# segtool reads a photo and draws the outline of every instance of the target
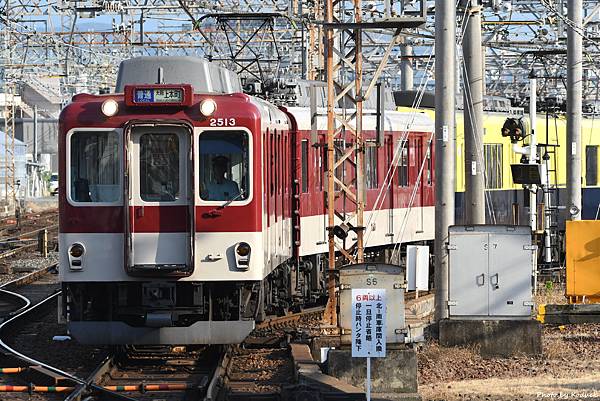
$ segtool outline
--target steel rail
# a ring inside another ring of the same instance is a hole
[[[233,349],[233,346],[228,346],[222,356],[210,382],[207,388],[206,394],[203,401],[215,401],[219,399],[220,393],[224,386],[227,374],[230,364],[232,360],[231,353]]]
[[[85,390],[91,385],[96,384],[95,381],[110,370],[111,367],[114,362],[114,355],[110,355],[102,361],[102,362],[88,377],[85,383],[81,383],[76,386],[73,391],[64,401],[80,401],[84,395]]]
[[[26,297],[20,294],[0,288],[0,293],[18,298],[22,300],[24,302],[24,306],[21,307],[14,311],[8,313],[4,318],[12,316],[16,314],[18,314],[23,311],[30,307],[31,303],[31,301]]]
[[[34,281],[39,277],[58,267],[58,263],[55,262],[44,267],[27,274],[27,275],[17,278],[2,284],[0,288],[6,288],[12,286],[18,287],[23,285],[28,284]]]
[[[20,318],[34,311],[55,299],[63,292],[57,291],[37,303],[32,305],[28,308],[12,316],[0,324],[0,347],[19,359],[32,365],[36,365],[44,368],[54,373],[62,376],[80,385],[85,385],[87,389],[90,387],[96,390],[110,395],[115,398],[130,401],[134,399],[113,392],[95,384],[88,384],[86,380],[71,374],[65,371],[21,353],[5,343],[1,336],[2,330],[9,325],[15,322]],[[38,277],[34,274],[44,271],[47,271],[58,264],[56,263],[50,266],[31,273],[23,278],[17,279],[3,285],[2,287],[19,282],[24,283],[23,279],[25,278]],[[21,294],[12,293],[16,295]],[[10,293],[12,291],[6,291]]]
[[[256,329],[262,329],[275,328],[282,325],[287,324],[291,322],[297,322],[303,318],[308,317],[312,315],[322,315],[326,311],[325,307],[316,307],[308,309],[301,312],[289,314],[284,316],[274,317],[267,319],[260,323],[256,324]]]
[[[37,242],[33,244],[28,244],[15,248],[7,250],[3,252],[0,251],[0,259],[6,258],[14,255],[24,250],[33,248],[37,246]]]
[[[53,224],[47,226],[23,233],[21,233],[17,235],[8,236],[4,238],[0,239],[0,243],[15,239],[25,239],[30,235],[36,234],[44,230],[51,230],[56,229],[58,228],[58,224]]]

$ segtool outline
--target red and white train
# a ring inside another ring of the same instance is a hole
[[[121,64],[115,94],[99,95],[77,94],[61,114],[59,147],[60,273],[63,290],[61,310],[75,339],[86,344],[221,344],[241,342],[263,316],[316,300],[324,295],[327,245],[325,191],[325,152],[326,117],[318,117],[317,145],[311,141],[310,111],[305,107],[279,108],[260,99],[243,94],[237,75],[198,58],[151,57],[127,60]],[[373,252],[391,248],[398,242],[432,241],[434,229],[433,122],[424,115],[388,111],[385,117],[385,146],[366,148],[366,247]],[[366,116],[363,125],[368,138],[375,140],[375,117]],[[336,174],[354,174],[349,169]]]

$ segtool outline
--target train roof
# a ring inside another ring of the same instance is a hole
[[[393,93],[396,106],[401,107],[414,107],[418,100],[420,99],[419,104],[419,108],[435,109],[435,94],[427,91],[422,93],[416,90],[410,90],[408,91],[395,91]]]
[[[243,92],[241,81],[236,73],[219,66],[204,59],[194,57],[152,56],[154,57],[138,57],[122,61],[119,67],[116,85],[116,92],[123,93],[125,85],[134,84],[155,84],[159,83],[172,84],[191,84],[195,93],[214,93],[223,94]]]
[[[434,124],[433,119],[426,114],[415,109],[409,112],[385,111],[385,131],[391,131],[434,132]],[[291,107],[287,109],[295,118],[298,124],[298,130],[311,130],[311,120],[310,109],[303,107]],[[377,118],[373,115],[375,110],[364,109],[365,113],[363,117],[363,130],[375,130]],[[317,127],[318,130],[327,130],[327,113],[325,108],[318,108]]]

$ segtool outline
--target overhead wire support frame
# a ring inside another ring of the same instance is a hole
[[[325,53],[327,88],[327,200],[328,222],[327,226],[329,251],[327,284],[329,297],[323,323],[334,329],[338,326],[336,289],[337,285],[336,253],[341,254],[342,260],[354,264],[364,262],[364,231],[365,183],[364,168],[366,142],[362,132],[363,112],[363,101],[368,98],[380,77],[390,57],[393,47],[397,45],[401,29],[415,28],[426,24],[426,0],[419,0],[420,12],[413,15],[392,18],[390,9],[384,10],[387,17],[380,20],[363,21],[362,0],[326,0],[325,20],[322,24],[325,36]],[[363,30],[385,29],[393,30],[392,38],[366,90],[363,89],[363,61],[362,36]],[[346,163],[352,163],[356,174],[343,174],[339,179],[334,172],[339,168],[345,169]],[[348,136],[353,146],[337,149],[340,156],[336,159],[336,143],[339,138],[343,144]],[[336,240],[336,234],[341,241]]]

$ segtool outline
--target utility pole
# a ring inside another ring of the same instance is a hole
[[[484,74],[482,49],[481,12],[482,8],[478,0],[467,0],[465,6],[467,10],[466,17],[466,26],[463,43],[463,56],[465,68],[464,81],[464,132],[465,154],[465,198],[466,224],[485,224],[485,175],[483,149],[483,104]]]
[[[411,58],[413,55],[413,46],[405,42],[401,47],[401,54],[402,58],[401,67],[401,91],[410,91],[414,89],[414,78],[413,59]]]
[[[448,299],[448,255],[446,245],[448,241],[448,228],[454,224],[455,208],[455,93],[456,55],[455,49],[456,27],[456,6],[454,1],[435,0],[435,14],[435,106],[436,110],[435,131],[435,155],[436,159],[435,174],[435,271],[435,317],[437,321],[448,317],[447,303]]]
[[[34,163],[38,163],[38,106],[34,104],[33,113],[33,161]]]
[[[570,0],[568,4],[568,19],[572,22],[567,31],[567,179],[568,207],[572,220],[581,220],[581,187],[582,183],[581,160],[581,141],[582,107],[583,86],[582,81],[582,65],[583,61],[582,40],[583,29],[582,18],[582,0]]]

